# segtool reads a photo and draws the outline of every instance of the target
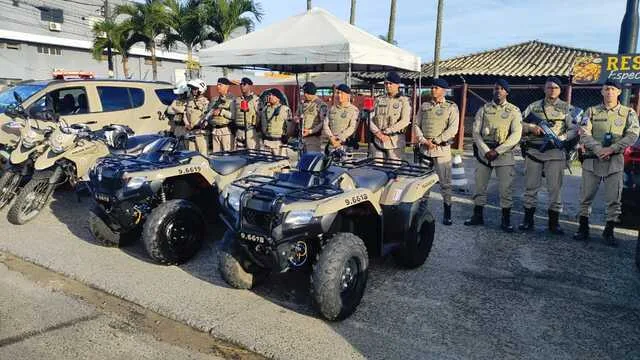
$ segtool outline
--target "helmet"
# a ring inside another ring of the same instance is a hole
[[[193,79],[187,82],[188,87],[197,89],[202,93],[204,93],[205,92],[207,88],[206,84],[203,80],[199,79]]]
[[[126,145],[129,135],[133,135],[133,131],[129,127],[125,125],[111,125],[103,127],[103,129],[105,138],[109,146],[115,149],[125,149]]]
[[[183,80],[178,83],[173,91],[175,95],[181,95],[187,93],[189,90],[189,88],[186,81]]]

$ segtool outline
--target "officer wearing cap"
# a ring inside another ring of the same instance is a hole
[[[189,90],[190,90],[186,82],[187,81],[181,81],[173,91],[176,97],[168,107],[167,106],[166,113],[170,120],[170,132],[176,137],[184,136],[186,132],[184,119]]]
[[[351,89],[345,84],[340,84],[336,89],[338,100],[330,109],[323,125],[323,132],[324,136],[330,144],[330,148],[339,148],[343,146],[350,137],[354,135],[357,126],[359,110],[356,106],[351,103]]]
[[[622,87],[619,82],[607,81],[602,88],[603,103],[599,105],[588,108],[581,124],[581,137],[580,142],[586,149],[582,166],[581,202],[579,224],[579,229],[573,237],[577,240],[587,241],[589,237],[589,219],[591,205],[601,182],[604,182],[607,207],[606,225],[602,236],[608,245],[615,246],[617,242],[614,236],[614,227],[621,213],[621,192],[623,185],[623,173],[624,167],[623,150],[637,140],[639,132],[638,116],[634,110],[619,103],[618,98]]]
[[[268,151],[275,155],[286,156],[286,148],[282,147],[287,143],[288,139],[287,134],[292,118],[291,109],[286,105],[281,103],[280,99],[273,90],[268,92],[267,99],[267,105],[261,110],[261,126],[263,137],[262,145],[264,150]]]
[[[386,159],[401,159],[405,143],[404,135],[404,131],[410,123],[410,118],[411,110],[408,98],[400,94],[399,89],[401,81],[399,74],[395,72],[389,72],[385,79],[385,83],[386,95],[377,97],[375,104],[373,119],[369,124],[369,128],[374,137],[373,141],[370,145],[369,150],[370,156],[377,157],[382,157]]]
[[[451,182],[451,154],[450,141],[458,134],[459,112],[457,105],[453,102],[445,99],[445,95],[449,85],[446,80],[438,78],[433,81],[431,88],[432,99],[421,105],[414,124],[414,129],[419,146],[422,161],[429,161],[433,162],[438,177],[443,198],[444,208],[443,225],[452,225],[451,214],[452,193]]]
[[[207,87],[204,81],[200,79],[192,79],[187,84],[190,89],[189,96],[185,108],[185,129],[194,135],[194,139],[188,143],[189,150],[200,152],[202,155],[207,156],[208,152],[206,138],[206,127],[205,112],[209,105],[209,101],[204,94],[207,88]]]
[[[233,150],[232,146],[234,142],[232,138],[232,134],[230,129],[230,125],[234,119],[236,112],[234,108],[235,97],[229,93],[229,86],[233,84],[225,76],[218,79],[216,88],[218,93],[218,97],[210,103],[208,111],[208,121],[211,127],[212,141],[212,148],[213,152],[225,151],[229,151]]]
[[[236,98],[234,104],[235,114],[234,118],[235,144],[235,149],[259,149],[259,137],[257,129],[258,121],[258,97],[254,94],[252,89],[253,83],[251,79],[244,77],[240,81],[241,96]],[[242,101],[247,101],[248,108],[247,111],[243,111],[241,104]]]
[[[505,79],[498,79],[494,85],[493,92],[493,100],[479,109],[475,116],[473,127],[474,152],[477,162],[475,177],[474,211],[472,217],[464,222],[467,226],[484,224],[483,215],[483,209],[487,201],[487,187],[494,168],[499,182],[500,204],[502,211],[501,228],[507,232],[513,232],[513,228],[510,222],[510,213],[512,205],[514,168],[515,162],[512,150],[519,143],[522,133],[522,115],[519,108],[506,100],[511,87]]]
[[[525,172],[524,217],[523,222],[519,226],[520,230],[528,231],[534,229],[534,216],[537,204],[537,195],[542,183],[542,177],[544,173],[549,194],[548,223],[548,228],[551,233],[560,235],[564,233],[559,224],[559,215],[562,210],[561,194],[564,172],[566,165],[566,154],[564,148],[545,148],[545,135],[542,128],[537,124],[542,119],[550,124],[550,128],[560,141],[571,141],[577,137],[576,121],[572,116],[573,106],[559,99],[562,84],[559,78],[551,77],[546,80],[544,87],[545,98],[532,103],[523,111],[523,136],[521,144],[525,158]]]
[[[306,82],[302,87],[303,93],[303,102],[302,106],[303,126],[302,132],[304,145],[308,151],[321,151],[322,144],[321,137],[323,125],[325,119],[328,111],[328,107],[326,103],[316,95],[316,87],[314,83],[310,82]],[[299,118],[296,118],[296,122],[299,127]]]

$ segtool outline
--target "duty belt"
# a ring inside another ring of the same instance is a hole
[[[249,126],[245,127],[243,126],[235,125],[236,130],[237,129],[244,130],[251,130],[257,128],[254,126]]]
[[[264,134],[263,139],[271,141],[281,141],[282,136],[278,137],[273,137],[265,135]]]
[[[229,124],[225,124],[227,125],[213,125],[214,130],[215,129],[228,128],[229,126]]]

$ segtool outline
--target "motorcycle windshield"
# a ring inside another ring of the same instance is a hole
[[[4,113],[7,108],[11,105],[16,105],[16,101],[14,95],[14,91],[18,93],[22,98],[24,100],[26,100],[42,89],[47,85],[45,84],[23,84],[12,87],[10,87],[0,92],[0,113]]]

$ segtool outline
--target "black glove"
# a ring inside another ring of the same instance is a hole
[[[282,135],[280,139],[281,143],[283,144],[287,144],[288,142],[288,136],[286,135]]]

